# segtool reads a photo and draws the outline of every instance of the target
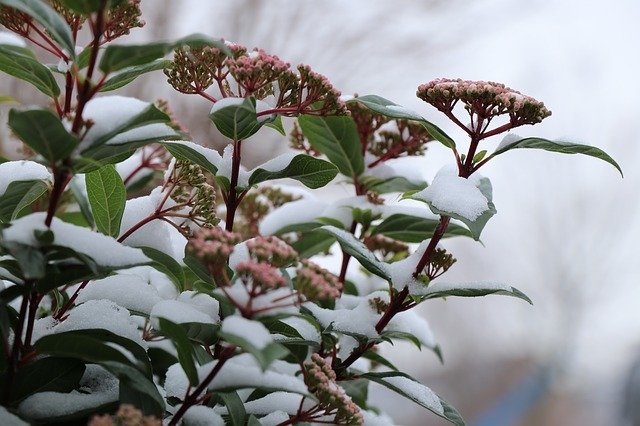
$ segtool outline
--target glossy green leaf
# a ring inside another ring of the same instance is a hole
[[[319,253],[327,251],[335,242],[336,238],[332,235],[320,230],[315,230],[311,232],[304,232],[299,239],[291,245],[298,253],[301,258],[309,258]]]
[[[21,110],[12,109],[9,113],[8,125],[19,138],[27,145],[36,152],[41,155],[51,163],[69,157],[73,150],[78,144],[78,139],[67,131],[60,120],[55,114],[48,110],[42,109],[35,109]]]
[[[243,140],[255,134],[268,120],[258,118],[256,114],[256,100],[253,96],[245,99],[239,98],[228,98],[218,101],[213,107],[209,115],[209,117],[219,131],[226,137],[233,140]]]
[[[272,362],[278,359],[285,357],[289,352],[285,347],[277,343],[270,343],[263,348],[259,348],[248,340],[240,336],[220,331],[219,334],[220,338],[229,343],[237,346],[249,353],[254,357],[264,372]]]
[[[149,247],[140,247],[145,255],[154,261],[150,266],[151,266],[168,276],[175,285],[178,291],[180,292],[184,291],[185,275],[181,265],[172,257],[157,249]]]
[[[451,296],[464,297],[479,297],[493,294],[510,296],[522,299],[530,304],[533,304],[529,297],[515,287],[496,283],[487,282],[465,283],[457,285],[452,285],[440,282],[431,283],[422,297],[423,300],[437,298],[443,298]]]
[[[596,147],[569,142],[563,141],[554,141],[546,139],[533,137],[529,137],[514,141],[503,146],[496,150],[490,157],[494,157],[508,151],[515,149],[540,149],[552,152],[556,152],[566,154],[581,154],[600,159],[612,165],[623,175],[621,168],[615,160],[602,150]]]
[[[310,145],[327,156],[330,161],[334,164],[343,175],[350,177],[359,176],[364,172],[364,160],[356,125],[351,117],[345,116],[317,117],[315,116],[302,116],[297,120],[304,135],[309,141]]]
[[[31,180],[29,181],[15,181],[10,183],[4,193],[0,197],[0,222],[7,222],[16,218],[20,212],[41,197],[44,193],[48,191],[49,186],[46,182],[38,180]]]
[[[84,334],[65,332],[43,336],[35,343],[35,347],[38,353],[61,357],[68,357],[82,360],[86,362],[101,364],[107,361],[124,364],[130,364],[129,359],[117,349],[108,345],[99,338]]]
[[[462,426],[466,424],[463,419],[456,409],[434,393],[427,387],[421,384],[410,376],[400,372],[372,372],[361,374],[360,377],[377,383],[411,400],[417,404],[450,422],[458,426]],[[394,381],[399,379],[402,380],[407,380],[406,386]]]
[[[181,326],[170,321],[164,318],[159,318],[160,329],[163,334],[171,340],[177,351],[179,362],[187,377],[191,386],[197,386],[199,383],[199,379],[194,360],[194,352],[193,345],[189,339],[185,331]]]
[[[202,167],[214,175],[217,173],[217,166],[207,159],[205,155],[192,147],[186,142],[185,143],[177,142],[163,142],[162,145],[177,159],[189,161]],[[205,149],[203,146],[201,149]]]
[[[84,16],[87,16],[100,10],[105,2],[101,0],[60,0],[61,3],[66,7]],[[124,0],[109,0],[106,5],[106,9],[108,10],[118,6],[124,2]]]
[[[450,148],[456,147],[453,139],[446,134],[441,128],[426,120],[419,114],[411,110],[396,104],[388,99],[375,95],[366,95],[356,97],[350,102],[358,102],[362,104],[373,111],[391,118],[412,120],[418,122],[424,126],[432,137],[440,142],[444,145]]]
[[[251,175],[249,179],[249,185],[254,185],[264,181],[285,178],[290,178],[298,181],[312,189],[323,187],[334,179],[338,172],[334,165],[326,161],[310,156],[303,154],[299,154],[292,158],[289,164],[283,169],[275,171],[269,171],[258,167]]]
[[[223,401],[226,408],[227,408],[229,416],[231,420],[231,425],[236,426],[244,426],[245,424],[246,410],[245,412],[244,404],[242,400],[236,392],[224,392],[218,394]]]
[[[162,58],[174,49],[187,45],[192,47],[213,46],[230,55],[230,51],[223,41],[211,38],[207,36],[199,34],[195,34],[180,39],[174,42],[160,42],[137,45],[120,45],[112,44],[107,46],[101,59],[99,66],[100,70],[106,73],[112,72],[135,66],[143,65],[156,60]]]
[[[404,177],[398,176],[387,179],[379,179],[369,176],[365,176],[359,179],[360,182],[365,184],[368,189],[379,194],[383,194],[395,192],[403,193],[409,191],[414,191],[421,190],[427,187],[427,182],[423,181],[411,181]]]
[[[368,271],[388,281],[391,281],[391,277],[388,271],[385,263],[377,259],[375,256],[360,240],[356,239],[354,235],[348,232],[332,226],[325,226],[319,229],[335,237],[341,246],[343,251],[357,259],[362,266]]]
[[[30,395],[40,392],[69,392],[76,388],[85,370],[85,365],[78,359],[50,357],[37,359],[19,369],[15,377],[11,393],[11,401],[18,402]]]
[[[44,94],[52,98],[56,97],[60,94],[60,90],[51,71],[39,62],[28,49],[12,46],[4,45],[0,45],[0,71],[27,82],[31,84]]]
[[[215,284],[207,267],[200,262],[197,258],[189,254],[184,257],[184,262],[187,267],[201,280],[205,282],[215,286]]]
[[[118,89],[127,85],[140,76],[147,73],[165,68],[170,61],[161,59],[159,59],[145,64],[129,67],[122,70],[105,81],[105,82],[100,89],[101,93]]]
[[[97,229],[104,234],[117,238],[120,232],[120,226],[125,207],[126,199],[126,191],[122,180],[119,174],[113,165],[107,165],[86,175],[86,186],[88,198]]]
[[[44,278],[46,274],[46,261],[44,255],[37,248],[27,245],[11,242],[4,242],[3,246],[16,260],[20,266],[24,279],[37,279]]]
[[[34,18],[34,20],[44,27],[49,34],[54,38],[72,59],[75,55],[75,46],[70,28],[64,19],[50,6],[45,2],[41,0],[0,0],[0,5],[2,5],[14,8]]]
[[[371,231],[372,235],[380,234],[393,239],[411,243],[419,243],[432,237],[435,230],[439,224],[439,220],[420,217],[402,214],[394,214],[385,219]],[[454,223],[450,223],[443,237],[444,238],[459,236],[473,237],[471,233],[468,229]]]
[[[76,203],[80,209],[80,211],[89,227],[93,227],[95,223],[89,202],[84,190],[85,189],[81,187],[81,183],[76,179],[72,179],[69,187]]]
[[[156,386],[151,379],[146,377],[137,369],[126,364],[110,361],[104,361],[99,364],[106,369],[120,380],[121,396],[123,395],[122,386],[126,386],[127,390],[125,393],[127,400],[122,402],[136,403],[138,401],[144,401],[145,404],[141,407],[145,410],[145,414],[152,415],[159,417],[163,415],[165,410],[165,403]],[[135,397],[136,392],[139,396]]]

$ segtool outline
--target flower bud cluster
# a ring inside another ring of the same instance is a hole
[[[329,364],[319,354],[313,354],[310,361],[305,364],[306,368],[306,379],[309,390],[314,393],[318,399],[320,406],[330,413],[335,411],[334,424],[357,425],[362,425],[364,420],[360,409],[336,382],[336,375]]]
[[[29,33],[32,22],[32,18],[28,15],[16,9],[6,6],[0,6],[0,24],[9,30],[26,37]]]
[[[408,245],[402,242],[385,236],[380,234],[377,234],[372,236],[365,238],[364,243],[370,251],[380,253],[381,257],[387,262],[400,260],[408,255]]]
[[[145,416],[140,410],[129,404],[122,404],[113,416],[107,414],[94,416],[87,425],[92,426],[161,426],[162,424],[161,420],[152,416]]]
[[[314,263],[304,258],[301,262],[301,267],[297,269],[294,284],[299,294],[305,296],[307,300],[318,301],[334,299],[340,297],[342,290],[342,286],[337,277],[325,269]]]
[[[264,261],[255,261],[251,260],[249,261],[241,262],[236,265],[236,273],[245,284],[245,285],[251,283],[254,288],[260,288],[262,293],[267,292],[265,291],[288,286],[287,285],[287,280],[280,274],[278,270],[268,263]]]
[[[440,276],[446,272],[456,261],[454,257],[444,249],[440,248],[436,248],[432,253],[426,266],[423,271],[430,280],[432,280]]]
[[[218,48],[209,46],[198,48],[192,48],[186,47],[176,50],[174,56],[173,60],[169,66],[164,69],[164,73],[168,78],[168,82],[178,91],[187,94],[195,94],[210,87],[215,82],[217,78],[221,79],[218,73],[226,59],[226,55]]]
[[[179,205],[186,207],[190,207],[190,216],[193,221],[202,226],[210,227],[215,225],[220,221],[217,217],[216,204],[216,191],[214,187],[207,182],[206,177],[201,167],[188,161],[182,160],[176,160],[173,171],[169,179],[173,184],[173,188],[171,194],[171,198]]]
[[[321,152],[311,146],[309,142],[301,130],[296,121],[294,124],[289,136],[289,147],[296,150],[302,151],[306,154],[316,157],[320,156]]]
[[[122,3],[108,11],[104,32],[104,42],[110,41],[125,35],[129,34],[131,29],[136,28],[142,28],[146,23],[141,19],[140,0],[125,0]]]
[[[267,55],[263,49],[255,49],[246,55],[227,59],[227,66],[231,75],[243,90],[243,96],[255,95],[257,99],[262,99],[269,95],[273,94],[273,82],[277,81],[280,75],[284,73],[289,72],[290,64],[280,60],[276,55]]]
[[[63,17],[70,27],[79,30],[86,19],[85,17],[81,15],[76,13],[71,9],[67,7],[59,0],[47,0],[51,6],[57,13]]]
[[[235,245],[241,241],[241,237],[238,233],[229,232],[219,227],[203,228],[196,231],[192,238],[191,238],[187,247],[188,252],[207,264],[215,267],[226,264],[233,250]]]
[[[462,102],[469,113],[487,119],[504,114],[509,115],[513,127],[526,124],[536,124],[552,114],[543,103],[499,83],[480,81],[471,81],[459,79],[437,79],[419,86],[417,92],[418,97],[444,112],[450,112],[458,101]]]
[[[282,206],[287,203],[302,198],[285,192],[278,187],[262,186],[250,191],[244,198],[238,209],[238,214],[236,218],[235,228],[239,232],[246,238],[252,238],[259,235],[259,225],[261,221],[271,210]]]
[[[292,247],[280,239],[274,236],[259,236],[246,242],[249,254],[259,262],[266,262],[278,268],[290,266],[292,264],[297,260],[298,254]]]

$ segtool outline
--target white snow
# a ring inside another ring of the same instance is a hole
[[[103,329],[136,342],[142,347],[146,347],[146,343],[142,340],[141,335],[136,324],[128,311],[111,300],[89,300],[84,303],[77,306],[70,310],[68,318],[50,328],[49,333],[54,334],[69,331],[91,329]]]
[[[253,388],[262,387],[304,394],[308,394],[306,386],[301,379],[290,374],[285,374],[269,370],[263,372],[255,363],[250,363],[241,355],[228,361],[220,370],[208,388],[210,390],[223,390],[231,387],[238,388]],[[189,382],[184,372],[179,364],[174,364],[167,370],[165,385],[167,396],[172,396],[183,398],[189,386]],[[218,362],[214,361],[205,365],[197,367],[199,377],[201,381],[210,373]]]
[[[275,411],[259,419],[261,426],[276,426],[288,420],[289,420],[289,415],[282,411]]]
[[[296,224],[314,221],[327,206],[326,202],[313,199],[301,199],[285,204],[279,208],[274,210],[265,216],[259,226],[259,230],[262,235],[271,235],[288,225],[292,224]]]
[[[25,422],[21,419],[8,411],[5,407],[0,406],[0,423],[4,426],[29,426],[29,424]]]
[[[152,173],[151,169],[147,167],[140,170],[136,171],[142,164],[142,160],[145,155],[149,155],[153,149],[151,146],[145,146],[137,151],[128,158],[120,162],[115,165],[116,170],[123,180],[127,179],[132,173],[136,172],[135,177],[129,182],[131,183],[143,178]],[[158,164],[158,161],[154,159],[154,164]]]
[[[106,144],[111,145],[118,145],[127,143],[133,141],[141,141],[155,139],[169,139],[174,138],[177,134],[174,129],[163,123],[154,123],[152,124],[145,125],[128,130],[115,136],[107,141]]]
[[[151,261],[138,249],[124,246],[111,237],[90,230],[86,228],[67,223],[54,217],[50,229],[55,234],[54,244],[70,248],[80,253],[86,254],[92,258],[100,265],[114,267],[130,266]],[[2,231],[5,241],[10,241],[38,247],[38,242],[34,235],[34,230],[44,231],[48,229],[44,224],[46,213],[38,212],[23,217],[11,222],[11,226]]]
[[[19,414],[33,420],[46,419],[67,415],[79,411],[98,407],[117,400],[119,393],[118,379],[99,366],[90,364],[86,366],[86,370],[80,382],[80,391],[74,390],[70,393],[50,392],[41,392],[30,396],[20,403],[18,410]]]
[[[224,148],[222,158],[218,165],[218,171],[216,176],[226,177],[231,183],[232,171],[232,160],[234,149],[233,145],[229,144]],[[241,165],[239,169],[238,177],[238,181],[237,185],[243,187],[247,187],[250,175],[250,173]]]
[[[428,387],[420,383],[403,376],[396,376],[392,377],[387,377],[382,380],[399,389],[406,394],[438,413],[443,414],[444,410],[439,397]]]
[[[284,392],[273,392],[261,398],[244,403],[247,414],[263,415],[271,413],[277,410],[291,415],[295,414],[300,406],[300,403],[303,397],[302,395],[296,393]]]
[[[250,171],[250,174],[259,169],[262,169],[269,172],[277,172],[285,169],[298,154],[299,153],[290,152],[292,153],[286,153],[278,156],[258,166]]]
[[[232,97],[226,97],[228,98],[223,98],[214,103],[211,109],[209,114],[212,115],[221,109],[233,106],[239,106],[243,104],[246,98]]]
[[[156,318],[164,318],[176,324],[187,323],[192,323],[190,322],[209,324],[215,323],[214,319],[210,316],[202,312],[191,304],[182,301],[174,300],[165,300],[158,303],[152,308],[150,316],[152,320]],[[159,328],[157,321],[153,321],[154,328]]]
[[[507,133],[503,138],[496,148],[496,151],[508,146],[522,139],[524,139],[523,138],[514,133]]]
[[[273,339],[268,330],[262,323],[234,315],[226,318],[222,323],[221,332],[239,337],[247,341],[257,348],[262,349],[269,345],[271,343],[273,343]]]
[[[89,300],[106,299],[110,300],[123,307],[130,310],[148,315],[155,304],[160,302],[162,299],[159,295],[157,290],[142,278],[135,275],[125,274],[118,274],[103,279],[90,282],[79,294],[77,301],[80,304]]]
[[[140,266],[119,271],[118,273],[124,275],[134,275],[142,279],[154,287],[162,299],[174,299],[178,297],[178,291],[174,283],[169,278],[167,275],[150,266]]]
[[[235,245],[232,253],[229,258],[229,267],[234,270],[239,263],[247,261],[251,258],[247,246],[247,241],[244,241]]]
[[[24,39],[11,32],[5,31],[0,31],[0,45],[7,45],[19,47],[28,47]]]
[[[460,283],[448,282],[442,282],[438,281],[438,282],[431,283],[425,293],[426,294],[438,293],[438,292],[462,289],[485,290],[491,290],[512,292],[513,288],[511,285],[504,283],[492,281],[480,281]]]
[[[20,160],[18,161],[9,161],[0,164],[0,196],[4,194],[10,183],[19,181],[42,180],[52,182],[52,176],[46,167],[36,162],[24,160]]]
[[[436,175],[431,185],[423,190],[413,195],[412,198],[423,200],[430,203],[430,205],[439,210],[448,213],[457,215],[470,221],[474,221],[489,209],[488,201],[477,186],[480,177],[476,177],[472,180],[466,179],[458,176],[454,168],[444,166]]]
[[[341,309],[336,306],[334,310],[322,308],[313,303],[308,302],[303,305],[310,310],[313,315],[320,323],[323,327],[327,327],[332,323],[334,330],[342,333],[363,335],[370,338],[374,338],[380,336],[376,330],[375,326],[381,315],[376,312],[369,304],[369,298],[362,298],[354,309]]]
[[[295,316],[291,316],[291,317],[280,319],[280,321],[294,328],[300,335],[303,339],[316,342],[321,342],[321,337],[320,333],[315,326],[305,319]]]
[[[188,290],[183,292],[178,296],[177,300],[186,303],[199,311],[207,315],[215,322],[219,322],[219,302],[215,299],[207,294],[195,292],[195,291]]]
[[[220,415],[216,413],[214,409],[203,405],[196,405],[187,410],[182,419],[182,426],[224,426],[225,422]]]
[[[387,330],[405,332],[412,334],[425,346],[429,348],[434,348],[437,346],[434,335],[429,325],[429,323],[414,310],[408,310],[399,313],[394,316],[385,329]]]
[[[426,287],[423,283],[417,280],[413,276],[413,274],[430,241],[431,240],[425,240],[419,245],[413,253],[406,258],[386,265],[387,270],[391,277],[391,282],[394,288],[401,290],[406,286],[408,286],[410,294],[415,295],[420,295],[425,293]]]

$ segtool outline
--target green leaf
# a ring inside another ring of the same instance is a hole
[[[249,353],[254,357],[264,372],[273,361],[282,358],[289,354],[289,351],[283,346],[277,343],[270,343],[263,348],[256,347],[253,343],[242,337],[233,334],[220,331],[219,334],[220,338],[229,343],[237,346]]]
[[[361,183],[364,183],[368,189],[379,194],[383,194],[395,192],[419,191],[427,187],[427,183],[424,181],[419,181],[417,182],[411,181],[404,177],[398,176],[383,180],[371,177],[372,176],[365,176],[359,179]]]
[[[190,386],[197,386],[199,383],[199,379],[194,360],[194,352],[193,345],[189,339],[185,331],[181,326],[170,321],[164,318],[159,318],[160,329],[163,334],[171,340],[177,351],[179,362],[189,380]]]
[[[140,247],[145,255],[154,261],[150,266],[167,275],[175,285],[178,291],[180,292],[184,291],[185,275],[181,265],[172,257],[157,249],[149,247]]]
[[[334,236],[320,230],[319,231],[315,231],[303,233],[299,239],[291,245],[298,253],[301,258],[309,258],[319,253],[324,252],[330,248],[334,244],[336,240]]]
[[[394,371],[398,371],[398,368],[388,360],[376,352],[369,350],[363,354],[363,358],[367,359],[371,361],[375,364],[375,363],[380,364]]]
[[[99,11],[103,7],[103,3],[105,3],[101,0],[59,0],[63,5],[81,15],[86,16]],[[122,4],[124,0],[111,0],[107,2],[105,10],[109,10]]]
[[[217,166],[210,161],[203,153],[208,149],[189,142],[163,142],[162,145],[177,159],[189,161],[202,167],[214,175],[217,173]],[[216,155],[220,156],[216,151]]]
[[[79,207],[82,214],[89,227],[93,228],[95,223],[89,202],[85,194],[81,185],[77,179],[73,179],[69,186],[71,190],[73,196],[76,202]]]
[[[45,2],[41,0],[0,0],[0,5],[2,5],[14,8],[34,18],[34,20],[44,27],[49,34],[55,39],[71,58],[75,58],[75,44],[69,27],[62,17],[51,7]]]
[[[303,154],[299,154],[292,158],[290,162],[284,169],[273,171],[266,170],[258,166],[249,178],[249,185],[254,185],[264,181],[285,178],[290,178],[299,181],[309,188],[314,189],[324,186],[334,179],[338,172],[334,165],[326,161],[310,156]]]
[[[354,235],[346,231],[337,228],[333,226],[323,226],[320,230],[334,236],[338,241],[341,246],[343,251],[357,259],[364,268],[368,271],[388,281],[392,281],[390,276],[385,263],[377,259],[375,256],[360,240],[356,239]]]
[[[97,229],[104,234],[117,238],[120,232],[120,226],[125,207],[126,199],[126,192],[125,187],[119,174],[113,165],[107,165],[86,175],[86,185],[88,198]]]
[[[266,127],[272,128],[277,131],[283,136],[286,136],[286,132],[283,126],[282,121],[282,117],[280,116],[276,116],[276,118],[272,121],[265,124]]]
[[[121,396],[123,396],[122,387],[126,385],[127,389],[124,393],[129,401],[122,401],[123,402],[135,403],[143,400],[145,403],[141,408],[145,409],[145,414],[152,415],[159,417],[164,414],[165,407],[165,403],[156,386],[150,379],[146,377],[137,369],[126,364],[110,361],[100,362],[101,365],[120,380]],[[139,396],[135,397],[136,392]]]
[[[211,285],[216,286],[207,267],[202,264],[197,258],[190,254],[185,256],[183,261],[188,268],[201,280]]]
[[[11,242],[4,242],[3,245],[6,250],[14,257],[20,266],[24,279],[39,279],[45,277],[46,273],[46,263],[45,258],[41,252],[37,248],[27,245]]]
[[[259,119],[256,114],[256,98],[252,96],[247,98],[226,98],[216,102],[210,112],[209,117],[219,131],[226,137],[233,140],[243,140],[253,135],[268,121],[263,118]]]
[[[331,162],[336,165],[340,173],[349,177],[360,176],[364,171],[364,161],[357,129],[355,123],[351,117],[343,116],[320,117],[310,116],[300,116],[298,122],[304,135],[309,141],[310,145],[321,152],[326,155]]]
[[[510,150],[527,148],[530,149],[540,149],[548,151],[569,154],[581,154],[600,159],[612,165],[623,175],[621,168],[615,160],[602,150],[596,147],[563,141],[554,141],[546,139],[533,137],[529,137],[518,140],[508,144],[496,150],[490,157],[494,157]]]
[[[129,67],[122,70],[107,80],[100,89],[101,93],[118,89],[127,85],[140,76],[147,73],[165,68],[170,61],[168,60],[159,59],[145,64]]]
[[[125,364],[130,364],[130,360],[117,349],[108,345],[99,338],[93,337],[85,334],[66,332],[41,337],[34,345],[38,353],[61,357],[66,357],[78,359],[91,363],[102,364],[107,361]]]
[[[195,34],[180,39],[174,42],[160,42],[137,45],[116,45],[114,44],[107,46],[101,59],[99,66],[100,70],[106,73],[112,72],[135,66],[143,65],[163,57],[173,50],[182,46],[187,45],[192,47],[213,46],[219,49],[230,56],[230,51],[223,41],[214,39],[204,35]]]
[[[46,158],[50,163],[54,163],[59,160],[67,158],[78,144],[78,139],[67,132],[59,118],[49,110],[39,109],[32,109],[20,111],[13,108],[9,113],[9,117],[8,124],[13,131],[22,141],[36,152]]]
[[[427,130],[432,137],[440,142],[447,147],[451,148],[455,148],[455,141],[445,133],[442,129],[425,119],[417,113],[382,97],[375,95],[367,95],[363,96],[358,96],[349,102],[358,102],[362,104],[373,111],[388,117],[398,119],[405,119],[420,122]]]
[[[67,393],[76,388],[85,370],[85,365],[79,360],[67,358],[48,357],[35,360],[19,369],[15,377],[13,387],[11,393],[11,400],[16,403],[33,394],[46,391]]]
[[[400,372],[373,372],[361,374],[360,377],[373,381],[411,400],[417,404],[427,409],[435,414],[456,425],[462,426],[466,424],[463,419],[456,409],[434,393],[427,387],[423,385],[408,375]],[[401,382],[396,382],[397,378],[401,380],[407,380],[406,386]]]
[[[479,297],[493,294],[510,296],[522,299],[530,304],[533,304],[531,299],[521,291],[514,287],[497,283],[482,282],[472,283],[466,283],[458,285],[452,285],[439,282],[431,283],[422,297],[423,300],[437,298],[442,298],[450,296],[465,297]]]
[[[222,399],[231,419],[231,425],[236,426],[244,426],[245,422],[246,413],[242,399],[238,396],[237,392],[225,392],[223,393],[218,393],[218,396]]]
[[[33,85],[40,91],[49,97],[54,98],[60,94],[60,90],[51,71],[47,67],[43,65],[33,56],[32,52],[27,49],[14,46],[0,45],[0,71],[27,82]]]
[[[419,217],[403,214],[395,214],[386,218],[372,230],[371,235],[380,234],[393,239],[411,243],[419,243],[432,237],[435,230],[439,224],[439,220]],[[468,229],[451,222],[442,238],[446,238],[460,236],[472,237],[471,233]]]
[[[45,181],[35,180],[28,181],[15,181],[10,183],[4,193],[0,197],[0,222],[7,222],[16,218],[22,210],[29,206],[49,190],[49,186]]]

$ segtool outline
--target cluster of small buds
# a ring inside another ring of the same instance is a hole
[[[280,60],[277,56],[268,54],[263,50],[257,48],[247,54],[234,58],[227,59],[227,66],[231,75],[242,89],[241,96],[247,96],[254,95],[257,99],[262,99],[269,95],[273,94],[273,83],[278,80],[281,74],[289,72],[290,64]]]
[[[309,390],[317,397],[320,405],[328,413],[335,413],[334,424],[355,425],[362,425],[364,420],[360,409],[336,382],[336,375],[330,365],[319,355],[314,353],[310,361],[305,364],[306,368],[306,379]]]
[[[251,256],[259,262],[265,262],[277,268],[290,266],[292,264],[297,260],[298,254],[292,247],[280,239],[274,236],[260,236],[247,241],[247,248]]]
[[[496,116],[507,114],[513,127],[528,124],[536,124],[552,114],[543,103],[499,83],[480,81],[471,81],[459,79],[437,79],[419,86],[417,92],[418,97],[445,113],[450,113],[458,101],[462,102],[469,113],[484,119],[490,119]]]
[[[251,283],[254,288],[261,288],[263,293],[269,290],[275,289],[287,286],[287,281],[274,266],[264,261],[258,261],[258,262],[250,260],[250,261],[241,262],[236,265],[235,272],[245,285]]]
[[[110,41],[125,35],[129,34],[131,29],[136,28],[140,28],[144,26],[145,22],[141,20],[140,0],[125,0],[122,3],[108,11],[104,31],[104,42]]]
[[[376,297],[372,299],[369,299],[369,304],[378,314],[382,314],[384,312],[388,309],[389,305],[386,301],[382,300],[380,297]]]
[[[377,193],[372,191],[367,191],[366,196],[368,202],[375,205],[384,205],[385,201],[380,194]]]
[[[71,9],[67,7],[61,2],[58,0],[47,0],[51,6],[57,13],[63,17],[70,27],[76,31],[79,30],[86,19],[85,17],[81,15],[76,13]]]
[[[422,125],[405,120],[395,120],[397,131],[389,130],[381,130],[375,134],[373,140],[368,146],[368,151],[372,154],[378,157],[384,157],[385,161],[389,159],[398,158],[402,156],[419,156],[424,155],[427,143],[432,141],[433,139],[426,129]]]
[[[333,87],[326,77],[314,72],[308,65],[299,65],[297,74],[291,70],[290,65],[277,57],[257,48],[249,52],[245,47],[235,44],[228,44],[232,56],[225,56],[224,52],[212,46],[195,49],[183,48],[176,51],[173,60],[164,70],[170,84],[178,91],[189,94],[199,94],[215,102],[215,98],[204,93],[215,82],[222,98],[255,96],[258,100],[270,96],[274,97],[273,109],[277,109],[279,114],[287,116],[296,116],[300,114],[325,115],[347,115],[348,111],[345,104],[340,99],[340,92]]]
[[[321,154],[318,150],[311,146],[309,142],[301,130],[298,124],[295,122],[289,136],[289,146],[293,149],[305,152],[305,154],[317,157]]]
[[[16,9],[6,6],[0,6],[0,24],[9,30],[25,37],[29,35],[31,24],[32,26],[32,18],[28,15]]]
[[[235,245],[241,241],[241,237],[239,234],[227,231],[219,227],[203,228],[196,231],[190,240],[187,248],[188,252],[204,262],[204,263],[215,267],[216,266],[224,265],[233,251]]]
[[[188,161],[182,160],[176,160],[174,167],[168,181],[172,183],[171,197],[178,205],[191,208],[190,216],[194,222],[201,226],[211,227],[219,223],[216,207],[216,191],[214,187],[208,183],[205,175],[201,167]]]
[[[272,210],[290,202],[300,199],[301,197],[287,193],[276,187],[266,186],[262,186],[253,190],[246,195],[239,207],[237,218],[235,229],[243,235],[247,239],[252,238],[259,235],[259,225],[262,219]]]
[[[162,420],[152,416],[144,416],[143,412],[132,405],[126,404],[122,404],[113,416],[106,414],[93,416],[87,426],[162,426]]]
[[[454,257],[444,249],[440,248],[436,248],[432,253],[430,257],[428,263],[423,271],[430,280],[432,280],[440,276],[446,272],[456,261]]]
[[[400,260],[406,257],[408,253],[408,245],[402,242],[385,236],[380,234],[374,235],[364,239],[364,243],[370,251],[378,252],[384,260],[388,262]]]
[[[294,283],[295,287],[299,294],[304,296],[308,300],[319,301],[335,299],[341,296],[342,286],[337,277],[325,269],[306,259],[301,260],[301,267],[297,269]]]

